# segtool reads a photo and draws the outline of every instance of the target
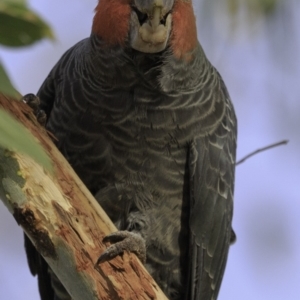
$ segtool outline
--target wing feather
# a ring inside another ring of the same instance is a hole
[[[231,226],[233,207],[234,172],[235,160],[236,138],[236,122],[234,112],[228,98],[225,102],[226,110],[223,121],[217,125],[215,131],[193,141],[190,151],[190,183],[190,203],[191,207],[190,220],[190,242],[191,252],[189,265],[190,267],[190,296],[186,299],[193,300],[202,300],[204,299],[213,300],[217,298],[226,264],[228,251],[232,236],[232,230]]]

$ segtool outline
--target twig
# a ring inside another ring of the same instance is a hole
[[[252,156],[253,156],[259,153],[281,145],[286,145],[288,142],[288,140],[285,140],[278,142],[274,144],[269,145],[265,147],[255,150],[257,151],[252,152],[244,157],[238,161],[237,160],[236,165],[238,165],[242,163],[246,160]]]

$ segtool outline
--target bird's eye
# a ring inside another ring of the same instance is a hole
[[[140,11],[135,7],[133,7],[133,9],[137,15],[139,21],[141,25],[147,21],[148,17],[148,15]]]
[[[169,14],[168,12],[161,20],[160,23],[161,24],[165,26],[166,24],[166,20]]]

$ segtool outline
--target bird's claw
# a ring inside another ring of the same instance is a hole
[[[45,111],[41,110],[40,109],[40,101],[39,97],[31,93],[29,94],[25,94],[27,95],[23,96],[22,101],[28,105],[29,107],[33,109],[34,114],[36,117],[40,125],[45,126],[47,118]]]
[[[23,96],[22,101],[28,105],[28,106],[32,108],[35,114],[37,113],[39,109],[40,101],[39,97],[31,93],[29,94],[25,94],[27,95]]]
[[[42,125],[44,127],[45,127],[47,119],[47,116],[44,110],[39,110],[36,115],[37,120],[41,126]]]
[[[146,260],[146,247],[145,240],[138,234],[133,232],[125,231],[117,231],[103,238],[103,242],[109,242],[114,243],[107,248],[100,256],[97,261],[95,265],[111,259],[121,254],[125,251],[134,252],[138,257],[144,264]]]

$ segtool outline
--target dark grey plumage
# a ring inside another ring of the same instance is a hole
[[[40,108],[45,111],[48,118],[46,127],[57,137],[57,146],[92,193],[119,229],[138,232],[146,241],[147,253],[146,267],[170,299],[204,300],[217,298],[227,258],[231,235],[236,139],[236,117],[225,86],[219,74],[206,58],[199,43],[192,51],[190,61],[174,57],[171,46],[159,53],[147,54],[136,51],[127,46],[114,45],[108,49],[101,38],[93,33],[90,38],[83,40],[67,51],[45,80],[38,93],[41,100]],[[32,263],[33,251],[29,251],[29,259]]]

